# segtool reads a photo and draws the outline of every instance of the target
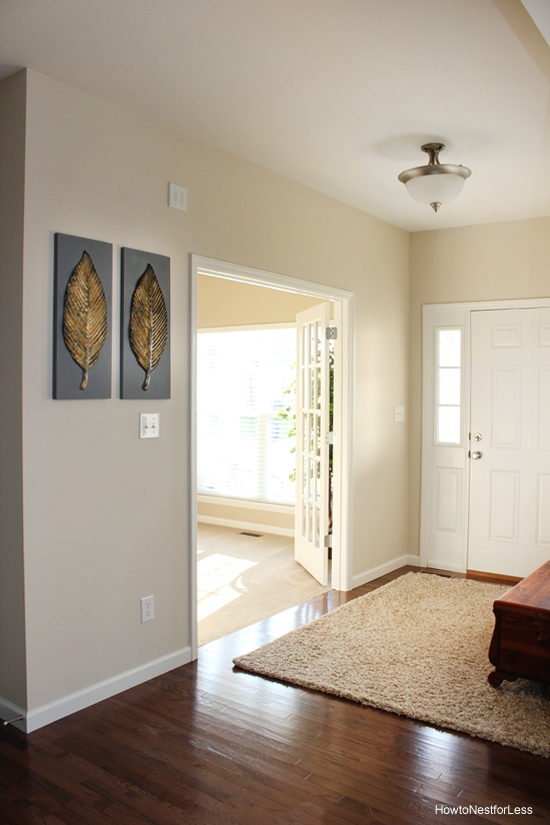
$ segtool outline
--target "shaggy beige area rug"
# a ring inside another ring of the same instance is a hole
[[[499,585],[422,573],[409,573],[388,584],[350,602],[306,625],[234,661],[242,669],[300,686],[329,693],[364,704],[544,756],[550,758],[550,685],[523,679],[504,683],[497,690],[488,684],[487,675],[493,668],[488,659],[488,651],[494,625],[493,601],[509,589]]]

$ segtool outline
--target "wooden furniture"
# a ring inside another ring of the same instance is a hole
[[[498,687],[504,679],[512,681],[520,677],[550,681],[550,560],[494,602],[495,626],[489,652],[489,659],[496,669],[487,676],[492,687]]]

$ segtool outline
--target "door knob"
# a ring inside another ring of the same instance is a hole
[[[483,453],[479,451],[474,451],[470,453],[470,456],[472,460],[478,460],[482,458]]]

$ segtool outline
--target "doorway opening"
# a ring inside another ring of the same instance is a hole
[[[202,645],[326,592],[331,582],[319,582],[296,560],[294,535],[296,483],[296,327],[289,320],[304,304],[318,300],[279,292],[274,299],[273,290],[200,275],[198,281],[197,376],[197,582],[198,644]]]
[[[351,578],[350,550],[351,518],[349,497],[351,466],[351,395],[353,315],[353,295],[342,290],[192,255],[191,264],[191,350],[192,355],[191,436],[191,512],[201,514],[201,524],[191,524],[191,615],[195,658],[198,650],[198,571],[197,548],[217,541],[216,532],[236,550],[233,557],[215,553],[203,554],[203,560],[210,559],[204,567],[214,569],[217,562],[229,575],[238,569],[252,583],[256,556],[245,556],[251,544],[266,544],[268,556],[280,551],[274,545],[293,542],[294,529],[290,527],[291,502],[276,507],[275,520],[286,515],[286,526],[265,530],[266,508],[262,501],[248,501],[237,494],[244,480],[236,481],[237,496],[221,503],[227,518],[220,517],[220,498],[203,498],[198,480],[197,443],[198,428],[197,359],[199,337],[206,326],[210,331],[227,327],[229,287],[235,288],[236,298],[230,320],[233,331],[244,326],[250,333],[255,328],[269,329],[270,323],[277,323],[276,304],[284,302],[296,308],[295,316],[305,306],[311,306],[323,301],[332,301],[334,320],[330,323],[337,328],[340,336],[339,345],[335,350],[334,393],[334,414],[332,467],[334,488],[332,499],[332,550],[324,546],[323,552],[332,554],[332,588],[349,590]],[[201,290],[206,284],[213,295],[213,287],[222,288],[215,300],[205,303],[209,311],[199,316]],[[266,426],[264,422],[245,416],[247,435],[254,436]],[[262,479],[263,489],[275,485],[283,498],[282,468],[277,472],[281,478]],[[217,484],[215,450],[211,451],[211,484]],[[268,294],[268,315],[258,296]],[[274,430],[285,429],[289,422],[279,419]],[[249,472],[247,486],[257,484]],[[238,544],[244,550],[243,559],[236,551]],[[288,327],[289,317],[276,325]],[[201,483],[204,493],[205,475],[201,471]],[[200,423],[204,442],[204,422]],[[240,450],[244,463],[245,447]],[[307,593],[298,602],[310,598]],[[230,601],[237,596],[231,591]],[[228,445],[229,454],[235,445]],[[211,598],[210,607],[216,606]],[[242,415],[238,427],[242,428]],[[251,290],[255,286],[263,289]]]

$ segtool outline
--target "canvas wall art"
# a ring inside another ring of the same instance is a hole
[[[56,232],[54,240],[54,339],[53,398],[58,399],[102,399],[111,397],[112,323],[112,244]]]
[[[122,281],[121,310],[121,397],[125,399],[168,399],[170,395],[170,259],[164,256],[123,247],[121,262]]]

